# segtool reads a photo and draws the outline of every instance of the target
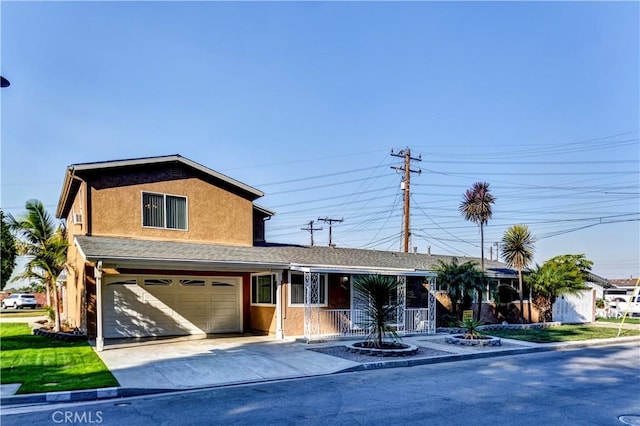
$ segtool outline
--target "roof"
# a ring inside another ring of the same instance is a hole
[[[632,278],[624,279],[609,279],[608,281],[615,286],[620,287],[634,286],[640,279],[640,278],[636,278],[630,277]]]
[[[158,266],[173,268],[187,264],[193,267],[210,267],[214,264],[221,268],[267,268],[294,269],[311,268],[315,270],[354,271],[432,271],[439,261],[450,262],[453,257],[415,253],[405,253],[348,248],[338,248],[322,246],[270,245],[246,247],[238,246],[226,246],[202,243],[145,240],[126,238],[87,236],[76,236],[76,243],[87,261],[101,261],[122,265],[145,265],[154,264]],[[504,269],[505,265],[498,262],[485,260],[486,268]],[[460,258],[464,261],[479,261],[473,258]]]
[[[129,159],[97,162],[73,164],[68,166],[66,172],[56,212],[56,217],[63,218],[67,216],[76,194],[80,187],[81,177],[83,173],[108,170],[114,170],[119,168],[136,167],[161,164],[174,164],[178,163],[197,171],[209,177],[222,182],[246,194],[249,199],[254,200],[265,195],[264,193],[254,188],[179,155],[174,155],[160,156]]]

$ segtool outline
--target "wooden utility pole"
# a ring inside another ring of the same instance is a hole
[[[318,218],[318,221],[322,221],[326,223],[329,223],[329,241],[328,245],[332,247],[332,224],[335,222],[343,222],[345,218],[337,219],[333,219],[326,217],[324,218]]]
[[[404,157],[404,167],[392,166],[391,168],[404,171],[404,178],[402,184],[402,188],[404,191],[404,210],[403,217],[404,227],[403,231],[404,245],[404,252],[409,253],[410,223],[410,177],[411,173],[416,173],[421,174],[421,169],[417,169],[415,170],[411,169],[411,161],[421,161],[421,156],[415,157],[411,157],[411,152],[409,148],[398,151],[398,154],[391,151],[391,155],[397,157]]]
[[[310,233],[311,240],[311,244],[309,245],[313,246],[314,244],[313,232],[318,230],[322,230],[323,229],[322,227],[318,228],[314,228],[313,223],[314,225],[314,221],[312,219],[307,225],[307,227],[303,228],[300,229],[302,230],[309,231]]]

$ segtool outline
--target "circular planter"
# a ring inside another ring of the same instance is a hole
[[[388,357],[408,356],[417,354],[419,348],[417,346],[401,343],[392,343],[386,342],[383,344],[383,348],[378,348],[370,346],[369,342],[358,342],[356,343],[346,345],[347,350],[351,352],[356,353],[375,356]]]
[[[496,337],[490,336],[483,336],[472,339],[465,338],[464,334],[456,334],[445,337],[445,342],[451,344],[455,344],[465,346],[501,346],[501,339]]]

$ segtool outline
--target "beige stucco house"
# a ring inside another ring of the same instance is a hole
[[[434,274],[428,271],[442,256],[328,247],[312,247],[266,243],[265,223],[275,213],[254,203],[264,193],[179,155],[77,164],[67,167],[56,215],[66,221],[69,241],[68,263],[64,301],[68,324],[96,338],[97,347],[101,350],[106,339],[228,333],[265,333],[275,337],[348,335],[361,333],[359,316],[364,302],[352,289],[353,277],[365,274],[384,274],[397,276],[401,283],[397,296],[403,302],[396,322],[401,332],[435,332]]]

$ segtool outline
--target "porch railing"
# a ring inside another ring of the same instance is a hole
[[[319,311],[318,337],[353,337],[362,336],[367,334],[365,311],[356,309],[329,309]],[[404,331],[400,331],[400,335],[419,333],[427,333],[434,328],[429,327],[429,308],[407,308],[405,311],[405,318]]]

